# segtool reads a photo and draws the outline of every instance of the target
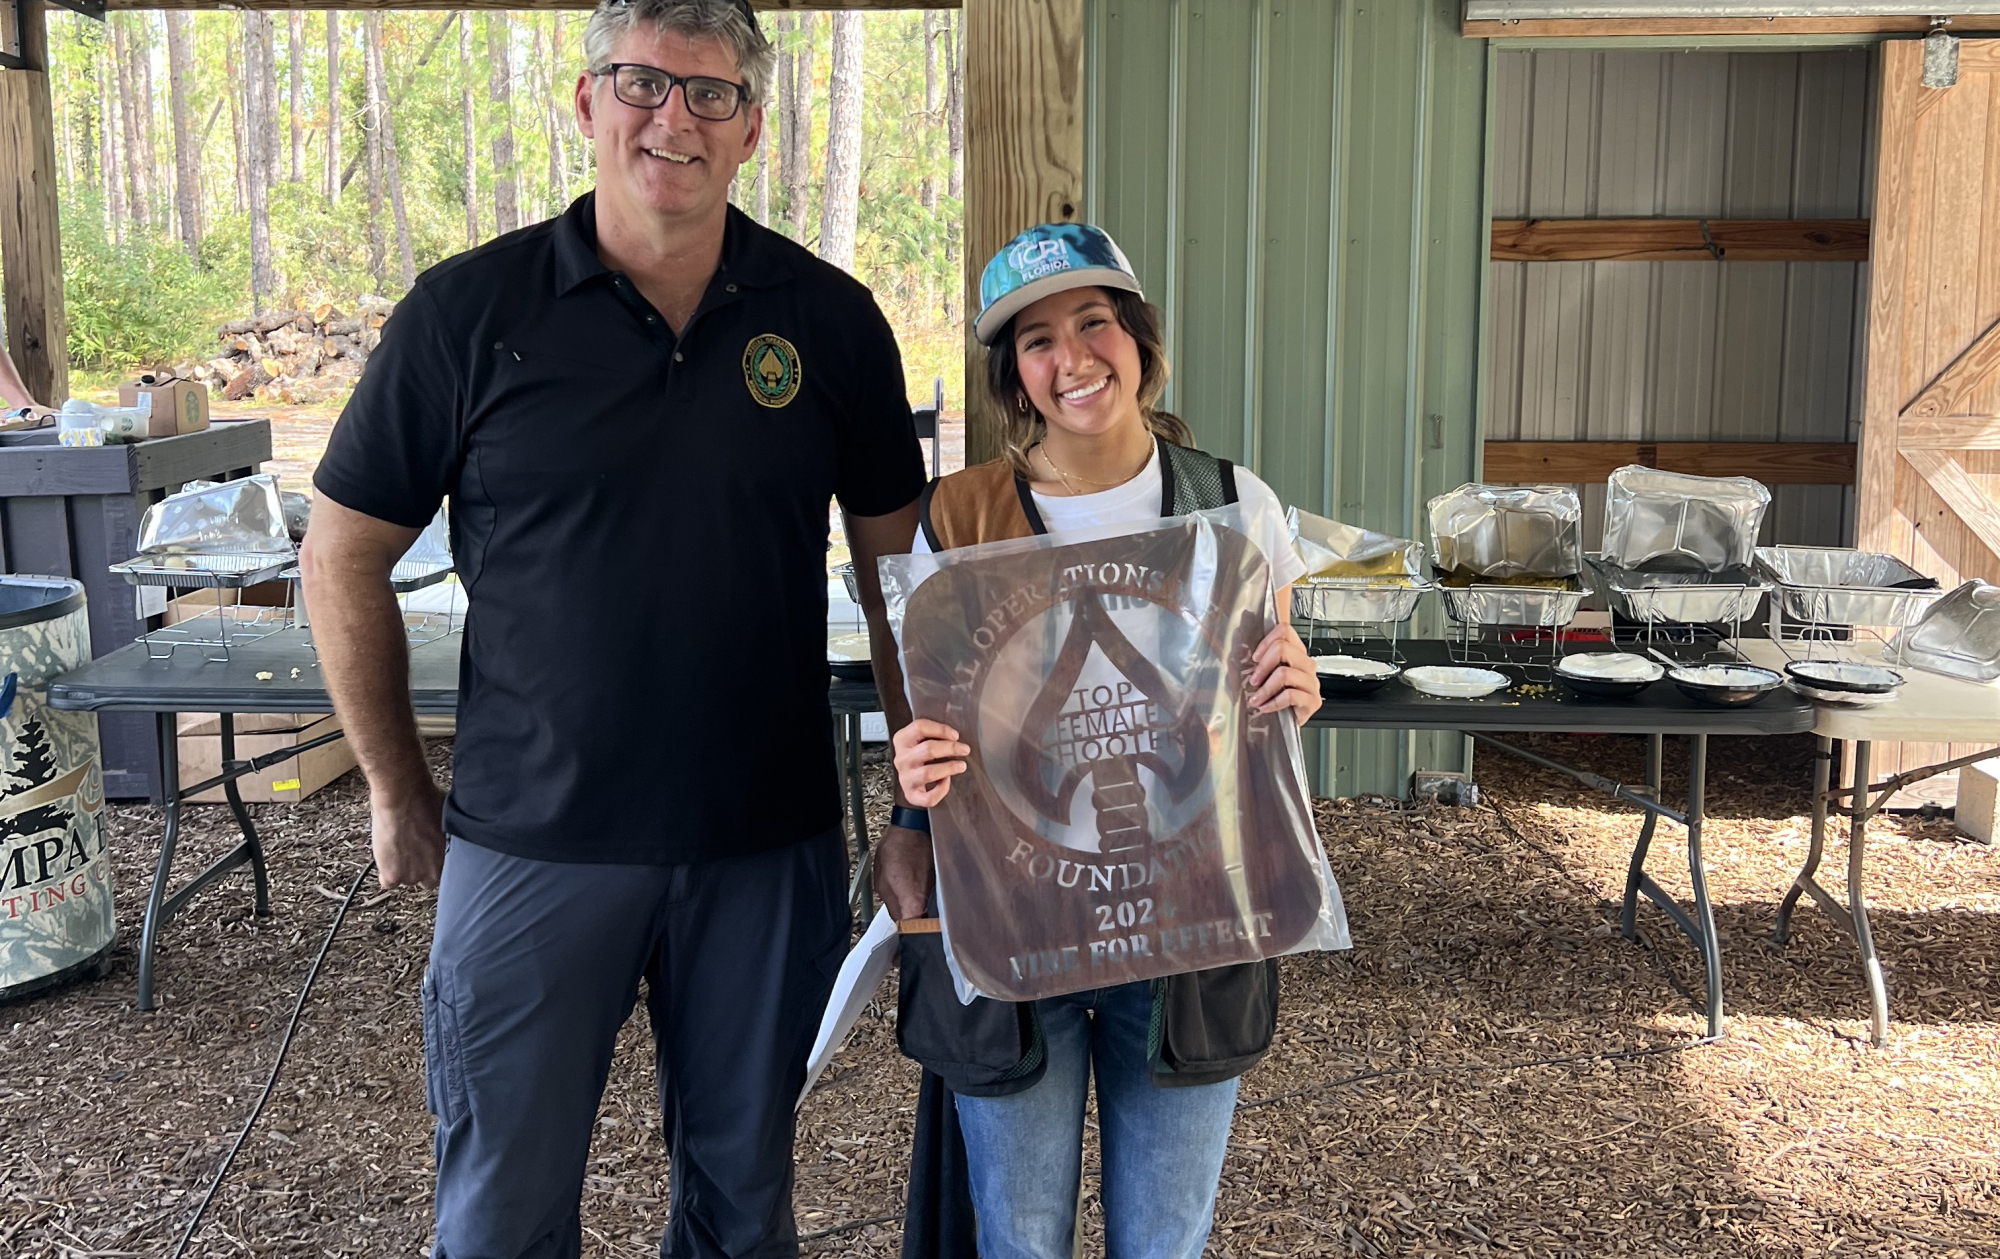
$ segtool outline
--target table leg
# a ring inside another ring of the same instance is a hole
[[[160,786],[165,822],[161,849],[144,919],[138,965],[138,1010],[154,1010],[154,966],[158,932],[164,920],[164,905],[178,833],[180,802],[177,748],[178,731],[176,713],[157,714],[158,740],[160,751]]]
[[[1864,975],[1869,991],[1871,1006],[1871,1043],[1878,1048],[1886,1044],[1888,1025],[1888,1007],[1884,977],[1867,916],[1863,879],[1871,745],[1867,740],[1855,743],[1852,802],[1855,810],[1850,823],[1848,885],[1848,911],[1851,929],[1861,955]]]
[[[229,777],[223,785],[226,799],[247,845],[247,855],[253,871],[254,887],[254,911],[257,916],[270,916],[267,869],[260,839],[245,805],[241,798],[235,777]],[[233,713],[220,713],[220,759],[225,770],[233,769],[236,756]]]
[[[1719,1037],[1723,1030],[1723,1006],[1719,942],[1703,867],[1701,846],[1705,800],[1705,766],[1708,735],[1690,735],[1690,774],[1687,809],[1688,862],[1700,934],[1697,941],[1706,959],[1708,1036]]]
[[[1621,920],[1622,935],[1629,940],[1636,940],[1636,909],[1642,886],[1645,881],[1644,867],[1658,819],[1657,813],[1648,810],[1631,858]],[[1649,793],[1656,801],[1660,796],[1663,773],[1663,735],[1655,733],[1648,736],[1647,768]]]
[[[1835,741],[1820,735],[1816,741],[1809,851],[1804,865],[1780,905],[1773,934],[1773,942],[1781,948],[1789,944],[1791,918],[1802,895],[1817,890],[1816,873],[1822,859],[1828,813],[1828,794],[1836,752]]]

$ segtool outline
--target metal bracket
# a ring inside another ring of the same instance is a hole
[[[47,0],[45,1],[70,10],[83,16],[101,22],[106,21],[106,0]]]

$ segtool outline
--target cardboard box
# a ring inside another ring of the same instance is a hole
[[[237,779],[238,794],[247,802],[296,802],[312,795],[358,765],[349,741],[341,739]],[[336,714],[254,715],[237,715],[236,756],[245,760],[303,743],[341,728]],[[221,772],[219,721],[213,714],[184,714],[179,737],[180,778],[183,789]],[[189,799],[195,803],[226,803],[224,791],[219,787]],[[289,722],[287,728],[263,728],[243,734],[245,723],[263,723],[275,720]],[[211,733],[195,733],[205,722]]]
[[[119,389],[119,406],[129,407],[141,405],[144,399],[152,408],[147,438],[155,438],[202,431],[210,426],[209,393],[206,385],[191,381],[173,379],[152,373],[145,373],[133,381],[122,383]]]
[[[271,609],[283,609],[291,606],[293,582],[276,580],[238,589],[227,588],[194,590],[167,601],[162,624],[169,627],[195,617],[215,614],[218,608],[242,610],[231,612],[233,619],[243,622],[256,622],[265,619]]]

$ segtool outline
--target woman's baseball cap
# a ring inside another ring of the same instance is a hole
[[[1051,294],[1080,287],[1095,286],[1144,294],[1130,264],[1113,239],[1099,228],[1084,224],[1040,224],[1019,234],[993,257],[983,271],[980,288],[981,308],[974,324],[975,338],[983,345],[991,345],[1009,320],[1023,308]]]

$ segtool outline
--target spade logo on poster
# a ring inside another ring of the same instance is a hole
[[[1319,912],[1319,883],[1289,820],[1308,816],[1282,713],[1260,717],[1246,703],[1251,653],[1270,625],[1269,574],[1261,555],[1240,533],[1184,518],[1126,537],[965,559],[943,567],[911,594],[902,629],[906,670],[916,714],[945,721],[973,747],[967,770],[933,814],[939,882],[954,960],[979,991],[1017,1001],[1279,954],[1305,936]]]

